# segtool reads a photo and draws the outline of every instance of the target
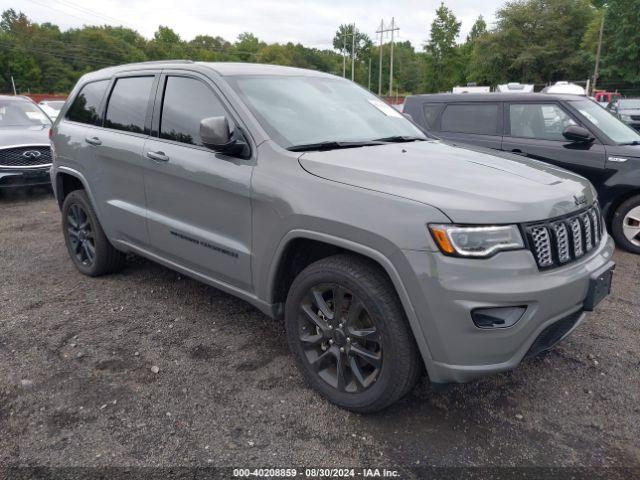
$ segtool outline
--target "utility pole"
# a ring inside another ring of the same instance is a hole
[[[368,74],[368,90],[371,91],[371,57],[369,57]]]
[[[344,34],[343,37],[343,78],[345,78],[346,74],[346,34]]]
[[[390,66],[389,89],[389,96],[391,97],[393,94],[392,86],[393,78],[393,59],[394,37],[394,32],[399,30],[399,28],[395,26],[395,20],[393,16],[392,18],[390,30],[391,34],[390,55]]]
[[[375,32],[380,34],[379,57],[379,64],[378,87],[378,96],[381,96],[382,90],[382,74],[383,52],[383,44],[384,26],[384,22],[385,21],[381,20],[380,28]]]
[[[351,80],[354,81],[355,63],[355,49],[356,32],[355,22],[352,27],[352,50],[351,54],[352,58],[351,73]]]
[[[346,33],[342,34],[343,44],[343,78],[346,77],[346,53],[347,37],[352,35],[352,50],[351,54],[352,58],[351,73],[351,80],[354,80],[355,51],[355,24],[351,24],[351,33]]]
[[[396,18],[392,17],[391,26],[387,28],[384,27],[384,21],[381,21],[380,28],[375,32],[380,34],[380,59],[379,74],[378,91],[378,95],[381,96],[382,92],[382,70],[383,48],[383,35],[386,33],[391,32],[390,57],[389,92],[389,98],[393,95],[392,85],[393,77],[393,56],[394,36],[394,32],[399,30],[399,28],[395,26],[395,19]]]
[[[17,95],[16,90],[16,88],[13,75],[11,75],[11,81],[13,89],[13,92],[14,96]]]
[[[602,18],[600,26],[599,34],[599,38],[597,48],[595,63],[595,67],[593,79],[592,92],[596,91],[596,87],[599,74],[599,66],[601,54],[601,49],[602,45],[604,24],[606,13],[603,6],[603,11]]]

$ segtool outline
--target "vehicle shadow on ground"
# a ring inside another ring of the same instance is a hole
[[[0,189],[0,206],[5,205],[32,202],[38,201],[53,197],[53,192],[51,186],[33,186],[35,187],[12,188]]]

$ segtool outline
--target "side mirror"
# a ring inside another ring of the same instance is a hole
[[[563,134],[564,138],[568,140],[573,142],[584,143],[589,143],[594,141],[595,139],[588,130],[583,127],[575,125],[569,125],[564,129]]]
[[[244,158],[249,158],[249,147],[244,139],[238,129],[231,131],[227,117],[222,116],[210,117],[202,119],[200,123],[200,137],[204,145],[215,151],[229,155]]]

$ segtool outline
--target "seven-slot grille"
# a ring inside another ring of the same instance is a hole
[[[31,167],[51,164],[51,149],[47,146],[20,146],[22,147],[3,148],[5,149],[0,148],[0,167],[18,168],[25,167]]]
[[[596,204],[587,209],[563,218],[553,219],[543,223],[528,224],[524,226],[528,241],[529,247],[533,254],[539,267],[543,269],[561,266],[579,259],[598,245],[603,233],[602,217]]]

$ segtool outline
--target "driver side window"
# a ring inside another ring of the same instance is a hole
[[[168,76],[165,85],[160,123],[159,137],[166,139],[188,144],[202,146],[203,144],[200,137],[200,124],[201,120],[208,117],[223,116],[227,115],[222,104],[210,88],[201,81],[191,78],[176,76]]]
[[[512,137],[528,138],[544,140],[561,141],[565,140],[562,134],[565,128],[576,123],[559,105],[553,104],[511,104],[509,112],[510,120],[510,131]]]

